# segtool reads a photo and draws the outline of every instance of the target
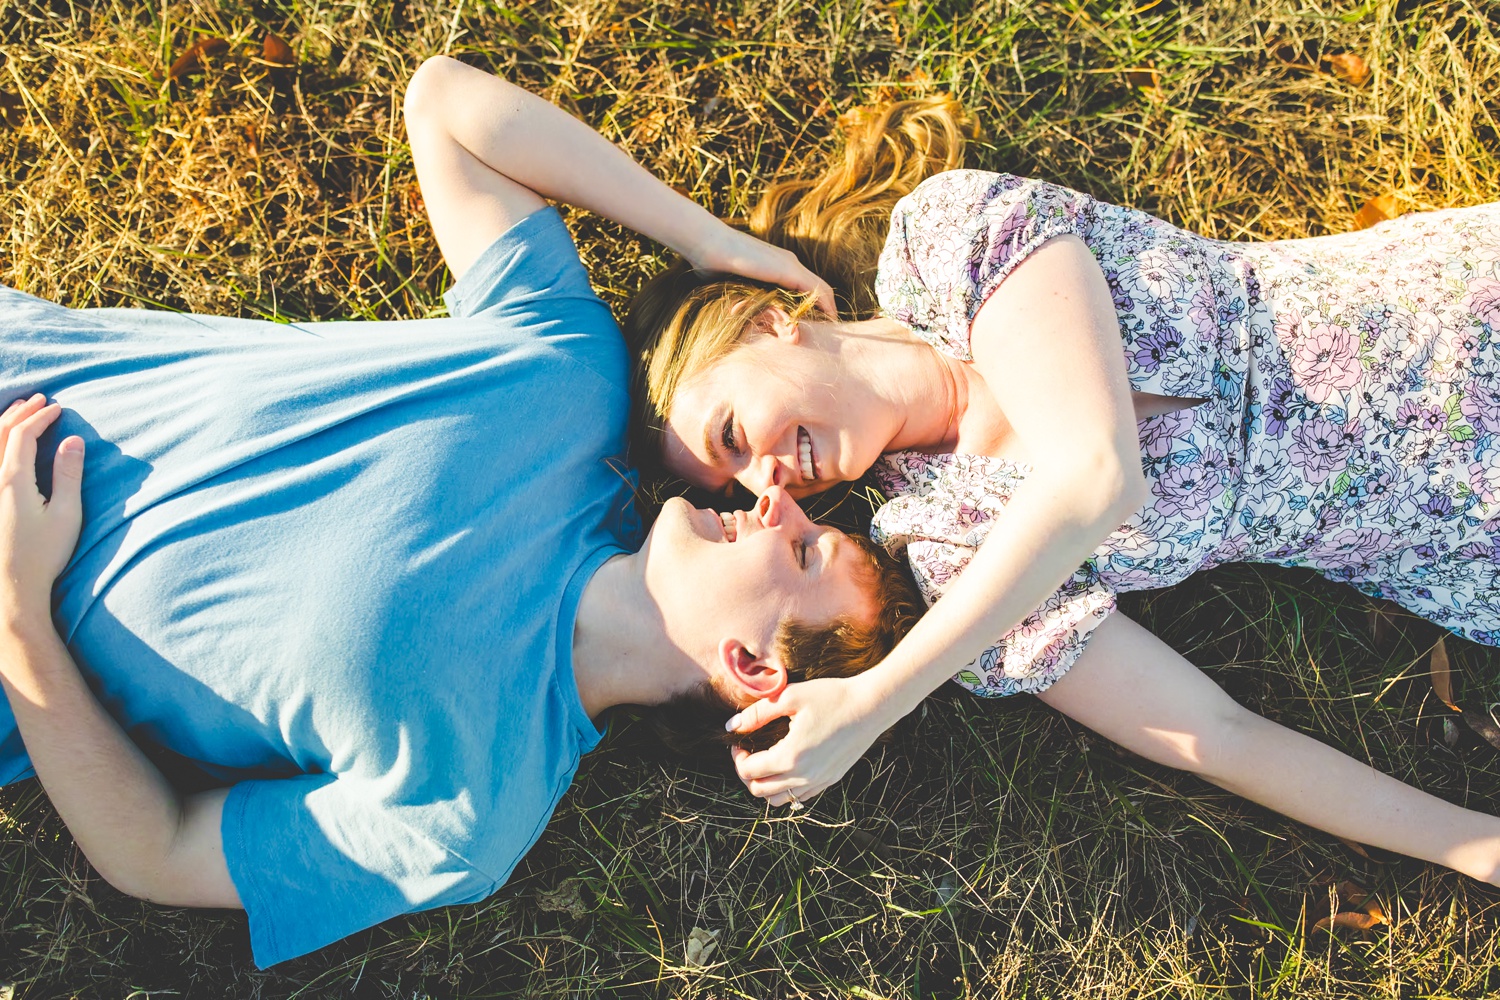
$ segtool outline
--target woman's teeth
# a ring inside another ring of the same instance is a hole
[[[737,534],[737,530],[733,513],[720,512],[720,516],[724,529],[726,540],[732,542],[736,540]]]
[[[805,481],[810,481],[816,478],[816,471],[814,466],[811,439],[805,428],[798,427],[798,445],[800,465],[800,470]]]

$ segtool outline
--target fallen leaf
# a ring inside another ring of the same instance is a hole
[[[1339,836],[1338,840],[1355,853],[1367,860],[1374,860],[1362,844],[1356,842]]]
[[[1370,898],[1370,894],[1356,883],[1351,880],[1343,880],[1338,883],[1336,887],[1338,898],[1341,906],[1361,907]]]
[[[695,926],[690,933],[685,944],[685,956],[686,964],[691,967],[703,967],[709,964],[713,953],[717,947],[718,930],[707,930]]]
[[[286,67],[293,67],[296,63],[295,54],[290,46],[278,36],[268,33],[263,41],[262,58],[267,62],[277,66]]]
[[[1326,61],[1332,74],[1354,86],[1359,86],[1363,84],[1369,79],[1371,71],[1365,60],[1359,56],[1352,53],[1340,53],[1328,57]]]
[[[1492,711],[1488,710],[1482,712],[1471,710],[1462,713],[1463,718],[1470,728],[1494,747],[1500,750],[1500,726],[1496,725]]]
[[[1317,921],[1313,927],[1314,932],[1321,930],[1326,930],[1330,932],[1336,928],[1351,928],[1366,932],[1378,925],[1385,922],[1383,916],[1378,918],[1372,914],[1361,912],[1341,912],[1329,917],[1325,917]]]
[[[1355,216],[1355,229],[1361,229],[1368,228],[1382,221],[1394,218],[1398,215],[1395,196],[1391,193],[1370,198],[1359,210]]]
[[[637,122],[632,130],[631,139],[633,143],[651,144],[657,142],[661,137],[668,121],[665,111],[656,108]]]
[[[176,80],[203,71],[205,59],[225,53],[230,47],[228,41],[219,37],[208,36],[201,38],[180,55],[171,65],[167,74],[170,79]]]
[[[1453,681],[1449,655],[1446,649],[1445,639],[1440,638],[1431,650],[1430,657],[1430,676],[1433,689],[1438,698],[1452,711],[1461,711],[1453,694]]]
[[[256,127],[252,124],[246,124],[244,127],[244,133],[246,140],[247,148],[253,158],[258,161],[260,158],[260,146],[258,133]]]
[[[1155,68],[1127,69],[1124,74],[1127,85],[1137,89],[1152,102],[1159,102],[1165,100],[1165,94],[1161,84],[1159,72]]]
[[[569,878],[564,880],[553,890],[540,890],[535,894],[539,908],[546,912],[562,912],[574,919],[580,919],[588,915],[589,908],[580,891],[581,879]]]
[[[19,123],[23,115],[24,103],[18,96],[5,91],[0,91],[0,122],[7,126],[12,126]]]

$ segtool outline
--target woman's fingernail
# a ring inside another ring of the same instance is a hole
[[[740,715],[736,714],[725,723],[725,730],[731,732],[737,729],[741,719]]]

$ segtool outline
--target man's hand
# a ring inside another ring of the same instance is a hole
[[[81,491],[85,442],[75,435],[59,443],[54,466],[51,499],[44,499],[39,489],[35,471],[39,437],[61,416],[61,405],[47,402],[40,393],[28,399],[13,401],[0,417],[0,611],[9,616],[29,617],[30,621],[50,621],[50,586],[61,573],[76,546],[82,522]]]

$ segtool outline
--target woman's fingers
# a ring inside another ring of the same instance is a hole
[[[780,750],[780,743],[765,750],[735,759],[736,770],[741,780],[747,783],[757,780],[762,780],[787,773],[791,770],[793,761],[790,754]]]
[[[60,416],[61,408],[59,404],[44,405],[44,397],[38,395],[7,411],[2,425],[6,438],[4,444],[4,460],[8,476],[18,475],[30,479],[30,483],[35,487],[34,470],[38,437]]]
[[[725,722],[725,729],[729,732],[748,733],[757,730],[774,719],[784,716],[790,716],[795,709],[793,697],[787,696],[785,689],[780,697],[760,700],[753,703]]]
[[[45,404],[45,397],[39,393],[27,398],[14,400],[0,415],[0,449],[3,449],[10,439],[10,431],[20,424],[23,420],[35,413]]]
[[[59,443],[53,467],[52,490],[47,509],[55,515],[67,521],[81,523],[82,516],[81,490],[83,475],[85,447],[83,438],[73,435]]]

